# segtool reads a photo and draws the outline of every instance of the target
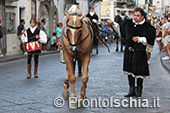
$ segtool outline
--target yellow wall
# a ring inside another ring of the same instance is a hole
[[[101,16],[111,16],[109,15],[111,14],[107,15],[106,12],[108,10],[110,10],[110,2],[101,2]]]

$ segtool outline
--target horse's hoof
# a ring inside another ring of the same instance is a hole
[[[78,109],[77,108],[77,103],[71,103],[69,107],[69,109],[74,110]]]
[[[69,93],[66,95],[65,95],[62,93],[63,100],[64,98],[65,100],[69,98]]]

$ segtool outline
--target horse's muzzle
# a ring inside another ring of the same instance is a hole
[[[77,47],[76,46],[72,46],[71,48],[70,46],[70,51],[72,52],[76,52],[77,51]]]

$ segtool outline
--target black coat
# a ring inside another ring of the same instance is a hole
[[[96,36],[97,35],[99,35],[99,29],[97,23],[95,23],[91,20],[96,19],[98,22],[98,17],[96,13],[95,12],[93,16],[89,15],[91,14],[89,13],[85,16],[89,18],[92,23],[93,33],[95,34],[94,37],[93,45],[96,46],[98,45],[98,40]]]
[[[144,45],[141,43],[136,42],[136,44],[132,39],[134,36],[145,37],[147,41],[147,46],[152,46],[153,48],[155,38],[156,36],[156,32],[155,28],[148,23],[149,22],[144,22],[143,24],[139,25],[134,25],[136,24],[131,21],[133,20],[128,20],[127,22],[125,34],[126,41],[125,46],[124,59],[124,63],[123,70],[125,73],[133,75],[133,77],[140,78],[150,77],[149,76],[149,72],[147,60],[146,45]]]
[[[92,17],[89,13],[85,16],[89,18],[92,23],[93,23],[92,20],[95,19],[98,21],[98,17],[96,13],[95,12],[93,16]]]

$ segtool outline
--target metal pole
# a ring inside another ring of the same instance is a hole
[[[164,0],[163,0],[162,5],[162,16],[164,16]]]
[[[90,9],[90,0],[88,0],[88,12]]]

